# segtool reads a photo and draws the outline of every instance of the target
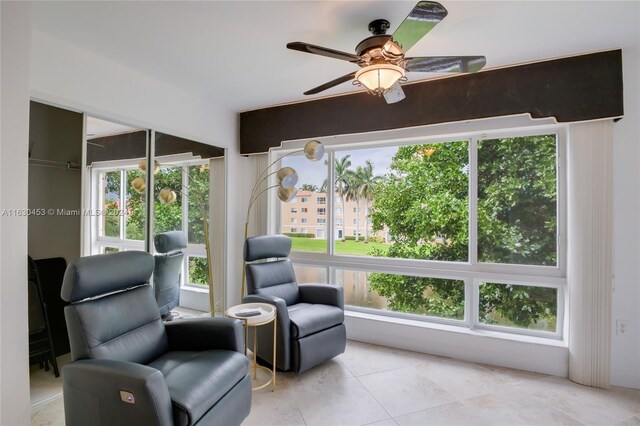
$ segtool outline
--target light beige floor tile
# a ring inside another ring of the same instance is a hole
[[[637,415],[618,423],[616,426],[640,426],[640,415]]]
[[[64,426],[65,422],[63,399],[61,396],[48,402],[36,406],[32,408],[31,419],[31,426]]]
[[[484,418],[484,415],[471,407],[467,406],[460,402],[456,401],[425,410],[401,416],[395,418],[399,425],[413,426],[414,425],[428,426],[435,425],[458,425],[462,426],[473,425],[492,425],[491,420]]]
[[[295,401],[293,393],[286,385],[282,387],[277,381],[276,391],[272,393],[270,389],[264,389],[253,392],[252,399],[252,403],[250,415],[244,420],[243,425],[275,426],[286,425],[305,425],[305,423]],[[283,379],[282,384],[287,383]]]
[[[38,365],[32,365],[30,368],[30,391],[31,405],[33,406],[60,396],[62,393],[62,377],[55,378],[52,367],[47,371],[40,369]],[[70,353],[57,357],[58,366],[60,371],[61,372],[64,365],[70,361]]]
[[[567,414],[551,406],[546,402],[534,397],[528,395],[511,392],[506,392],[498,395],[484,395],[462,401],[463,404],[480,419],[494,425],[503,425],[507,426],[518,425],[574,425],[578,426],[583,425],[579,421]]]
[[[364,386],[389,413],[394,417],[426,409],[454,401],[455,397],[429,379],[429,375],[418,366],[408,367],[357,377]]]
[[[356,378],[347,378],[330,383],[325,383],[320,385],[299,387],[295,391],[295,400],[307,425],[362,425],[387,419],[391,416],[367,391]]]
[[[491,375],[497,376],[503,379],[510,384],[516,385],[533,382],[550,377],[549,375],[545,374],[526,371],[507,368],[488,365],[484,364],[479,364],[482,368],[489,371]]]
[[[365,426],[397,426],[399,425],[396,420],[392,419],[394,418],[390,418],[385,420],[384,420],[373,423],[371,423]]]
[[[348,341],[347,348],[344,354],[340,355],[340,360],[355,376],[359,376],[369,374],[392,370],[418,364],[430,358],[437,358],[422,354],[385,347],[352,341]]]
[[[492,392],[502,387],[510,384],[508,376],[504,374],[496,374],[482,365],[453,360],[453,359],[440,358],[435,360],[417,365],[415,368],[419,370],[423,375],[449,393],[455,396],[456,399],[464,399],[473,397]]]
[[[623,388],[614,388],[610,390],[606,390],[580,385],[563,378],[551,377],[527,386],[534,395],[585,424],[594,425],[611,425],[640,414],[640,391]]]
[[[330,385],[337,381],[355,377],[343,364],[340,360],[340,356],[301,373],[289,373],[289,385],[295,388],[300,387],[312,387]]]

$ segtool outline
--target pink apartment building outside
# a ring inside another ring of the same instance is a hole
[[[291,203],[281,203],[281,233],[294,233],[313,234],[314,238],[327,239],[328,209],[328,195],[323,192],[299,191],[297,197]],[[344,207],[341,203],[340,197],[336,196],[335,201],[334,229],[336,239],[342,239],[343,225],[344,227],[345,237],[356,237],[356,228],[360,238],[364,239],[365,235],[378,237],[385,241],[386,231],[373,232],[371,221],[367,221],[366,202],[362,199],[358,202],[351,200],[347,201],[345,196]]]

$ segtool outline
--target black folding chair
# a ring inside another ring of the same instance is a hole
[[[48,319],[46,306],[43,299],[41,287],[37,269],[35,263],[32,258],[28,255],[28,308],[29,330],[29,359],[39,363],[47,372],[49,369],[49,361],[53,367],[55,378],[60,376],[56,358],[53,347],[53,341]]]

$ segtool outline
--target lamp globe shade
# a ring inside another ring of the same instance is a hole
[[[316,140],[312,140],[307,143],[304,148],[304,153],[306,158],[311,161],[318,161],[322,159],[324,155],[325,150],[323,144]]]
[[[158,173],[160,169],[160,163],[156,160],[154,160],[154,175]],[[146,160],[142,160],[139,164],[138,166],[141,171],[145,172],[146,170]]]
[[[177,197],[176,192],[168,188],[163,188],[159,193],[158,197],[162,204],[170,204],[176,201]]]
[[[145,192],[146,182],[144,178],[142,177],[138,177],[134,179],[133,179],[131,183],[131,185],[136,192],[140,194],[141,194]]]
[[[293,200],[297,195],[298,190],[295,188],[289,188],[279,187],[278,190],[278,198],[283,202],[289,202]]]
[[[298,181],[298,175],[295,169],[291,167],[286,166],[279,169],[276,175],[277,181],[280,186],[286,188],[294,188]]]

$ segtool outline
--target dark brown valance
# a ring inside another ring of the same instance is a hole
[[[240,114],[240,154],[266,153],[269,148],[280,146],[281,141],[367,132],[528,113],[534,118],[554,117],[558,122],[570,122],[622,117],[623,111],[622,50],[609,51],[557,59],[404,85],[406,99],[395,104],[387,104],[381,99],[366,93],[357,93],[244,112]]]
[[[87,165],[99,161],[146,158],[146,131],[142,130],[133,132],[102,137],[92,139],[88,141],[87,150]],[[204,159],[224,156],[224,149],[217,147],[170,135],[156,132],[156,149],[155,156],[157,157],[175,154],[191,153]]]

